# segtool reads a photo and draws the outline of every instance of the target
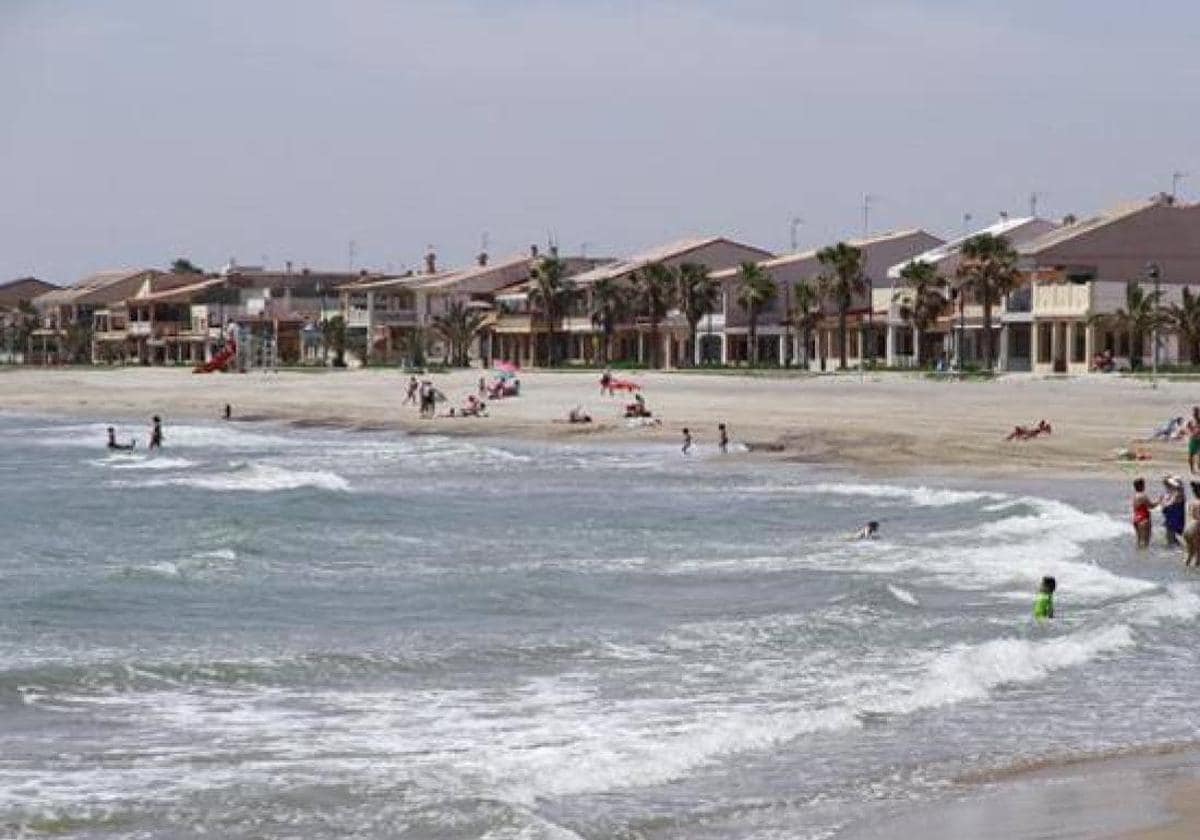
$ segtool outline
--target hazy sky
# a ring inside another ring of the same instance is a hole
[[[0,0],[0,279],[31,273],[61,283],[102,268],[164,264],[179,254],[212,268],[228,259],[342,268],[354,239],[359,267],[415,266],[429,242],[449,264],[469,260],[488,231],[493,255],[519,250],[553,232],[564,250],[610,255],[697,233],[723,233],[777,250],[788,248],[790,218],[803,216],[802,246],[859,233],[863,192],[874,194],[873,230],[921,225],[940,235],[957,234],[964,211],[985,223],[1002,210],[1024,212],[1035,189],[1044,215],[1081,214],[1170,187],[1174,169],[1197,173],[1183,182],[1182,197],[1200,196],[1200,4],[1190,0],[827,0],[668,0],[662,3],[585,0],[103,0]]]

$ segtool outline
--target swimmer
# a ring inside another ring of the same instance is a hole
[[[719,450],[722,454],[726,454],[728,451],[728,447],[729,441],[726,424],[724,423],[719,423],[718,428],[719,438],[718,442]]]
[[[1053,596],[1056,589],[1056,579],[1051,576],[1044,576],[1034,603],[1034,618],[1039,621],[1054,619],[1054,611]]]
[[[132,451],[136,445],[136,441],[132,440],[127,444],[118,443],[115,437],[115,429],[112,427],[107,427],[107,433],[108,437],[107,448],[111,450],[122,451]]]
[[[877,521],[869,521],[854,535],[853,539],[859,540],[872,539],[878,537],[879,525]]]

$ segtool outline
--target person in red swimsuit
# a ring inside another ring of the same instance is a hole
[[[1133,523],[1138,549],[1144,549],[1149,547],[1151,536],[1151,510],[1158,503],[1145,494],[1145,482],[1143,478],[1134,479],[1133,486],[1135,492],[1132,499]]]

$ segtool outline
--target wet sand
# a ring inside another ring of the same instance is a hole
[[[1142,437],[1169,416],[1184,414],[1200,399],[1200,386],[1186,382],[1148,382],[1102,376],[1058,380],[1015,374],[992,382],[935,381],[914,375],[832,376],[759,376],[686,373],[631,374],[627,377],[643,385],[646,402],[661,425],[635,427],[620,416],[629,396],[601,396],[594,372],[525,373],[520,397],[491,403],[489,418],[419,419],[415,406],[404,404],[405,376],[395,369],[196,375],[184,369],[0,369],[0,409],[107,417],[143,425],[154,412],[170,419],[218,418],[227,402],[233,405],[235,419],[283,420],[299,423],[544,440],[679,441],[682,427],[691,428],[699,445],[715,445],[717,422],[727,422],[733,439],[771,456],[848,467],[867,474],[945,473],[975,477],[1041,474],[1078,477],[1080,473],[1123,476],[1132,468],[1113,459],[1114,450]],[[450,401],[439,406],[442,413],[474,392],[481,371],[471,370],[431,376]],[[1150,474],[1187,468],[1183,443],[1144,445],[1154,458],[1140,469]],[[1016,423],[1031,425],[1044,418],[1054,426],[1053,435],[1025,443],[1003,441]],[[594,419],[592,424],[567,425],[566,414],[576,404]]]

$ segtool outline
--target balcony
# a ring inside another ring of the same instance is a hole
[[[150,321],[131,321],[127,324],[126,333],[131,337],[147,337],[151,335],[152,325]]]
[[[1011,313],[1030,313],[1032,309],[1033,298],[1031,286],[1025,286],[1010,293],[1007,300],[1006,312]]]
[[[1037,285],[1033,287],[1032,302],[1032,311],[1037,317],[1081,317],[1090,313],[1092,301],[1092,284],[1068,284],[1057,284]]]

